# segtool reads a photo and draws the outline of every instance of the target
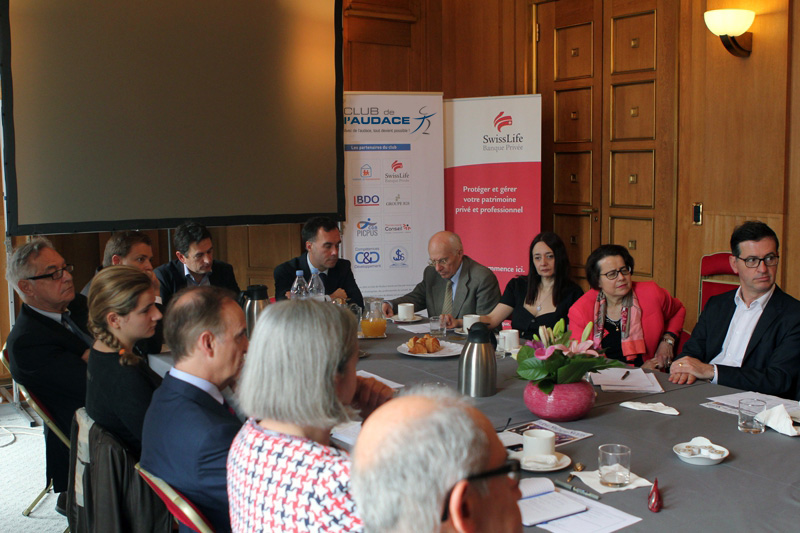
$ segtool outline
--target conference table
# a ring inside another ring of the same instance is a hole
[[[666,531],[799,531],[800,525],[800,441],[769,429],[764,434],[750,435],[738,431],[736,416],[701,406],[709,397],[742,392],[736,389],[699,381],[690,386],[671,384],[664,373],[655,373],[665,392],[657,394],[642,393],[598,392],[595,406],[584,419],[560,423],[563,427],[591,433],[591,437],[559,446],[558,451],[585,465],[587,470],[597,470],[597,449],[600,444],[613,443],[625,444],[632,449],[631,471],[651,482],[657,477],[664,507],[658,514],[647,508],[648,487],[601,494],[600,502],[643,519],[624,531]],[[431,359],[403,355],[396,350],[414,334],[389,323],[386,339],[363,339],[359,345],[365,353],[357,368],[402,384],[440,383],[458,387],[458,357]],[[512,426],[537,419],[523,403],[524,381],[516,379],[516,360],[509,357],[497,360],[497,395],[475,399],[476,406],[499,428],[505,427],[509,419]],[[697,466],[682,462],[672,451],[673,445],[688,441],[697,436],[703,436],[728,449],[730,454],[721,464],[710,466]],[[631,400],[663,403],[678,409],[680,416],[672,416],[620,407],[619,403]],[[561,471],[541,475],[565,481],[571,467]],[[450,333],[446,341],[463,343],[465,338]],[[576,476],[571,484],[588,489]],[[523,470],[523,477],[534,475]]]

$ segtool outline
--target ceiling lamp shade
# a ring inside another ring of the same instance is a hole
[[[752,47],[752,33],[747,32],[755,19],[755,12],[750,10],[734,9],[720,9],[704,12],[704,18],[707,28],[715,35],[719,36],[726,49],[732,54],[739,57],[749,57]]]

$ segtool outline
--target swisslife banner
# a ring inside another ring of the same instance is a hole
[[[541,95],[517,96],[454,99],[445,101],[445,228],[458,234],[463,241],[465,254],[491,269],[496,274],[502,291],[511,278],[527,272],[529,262],[528,249],[532,238],[540,232],[541,200]]]
[[[444,228],[443,135],[442,93],[377,93],[345,92],[344,99],[345,184],[347,201],[346,220],[343,224],[342,256],[351,261],[354,275],[364,297],[392,298],[406,294],[420,281],[428,260],[427,243],[432,234]]]

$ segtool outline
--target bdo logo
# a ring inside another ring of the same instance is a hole
[[[354,206],[380,206],[380,199],[379,195],[356,195],[354,198]]]

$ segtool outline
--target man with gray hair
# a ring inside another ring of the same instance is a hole
[[[507,453],[489,420],[463,397],[448,389],[419,388],[378,408],[364,423],[353,453],[352,488],[357,508],[368,533],[499,532],[517,532],[523,530],[517,501],[521,497],[519,489],[519,461],[507,459]]]
[[[11,256],[7,265],[6,278],[12,284],[24,303],[7,340],[7,346],[12,376],[19,383],[27,388],[50,412],[54,422],[66,435],[70,435],[71,421],[75,410],[84,406],[86,393],[86,376],[89,348],[93,341],[86,330],[88,311],[85,297],[76,294],[71,273],[73,269],[45,238],[37,237],[18,247]],[[47,477],[53,481],[54,491],[60,494],[56,509],[64,515],[69,464],[69,451],[59,439],[45,428],[47,467]]]
[[[141,466],[161,478],[179,491],[203,512],[218,533],[230,531],[226,477],[226,460],[231,443],[242,424],[227,404],[221,392],[235,381],[240,371],[248,345],[245,316],[231,291],[211,286],[182,289],[169,302],[164,321],[165,336],[175,358],[175,364],[153,395],[143,424]],[[181,531],[191,531],[182,524]]]
[[[387,317],[393,317],[399,303],[413,303],[416,312],[427,308],[429,316],[441,315],[447,328],[460,326],[462,317],[466,314],[474,314],[485,315],[490,313],[500,301],[501,294],[496,276],[491,270],[465,255],[460,237],[453,232],[441,231],[433,235],[429,240],[428,249],[429,260],[423,274],[423,280],[408,294],[384,303],[383,310]]]

